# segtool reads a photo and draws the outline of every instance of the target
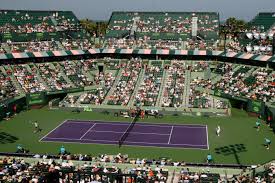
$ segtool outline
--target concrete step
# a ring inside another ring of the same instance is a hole
[[[76,87],[73,82],[69,79],[65,73],[64,69],[61,67],[58,63],[58,66],[60,66],[60,70],[59,71],[62,76],[63,76],[64,80],[72,86],[72,88],[75,88]],[[52,64],[52,67],[57,70],[56,66]]]
[[[167,77],[166,74],[167,76],[167,71],[164,69],[162,77],[162,78],[159,94],[157,100],[156,106],[161,107],[161,100],[163,96],[164,92],[163,91],[165,87],[165,85],[167,81]]]
[[[7,75],[6,71],[3,66],[0,66],[0,71],[5,75]]]
[[[25,94],[26,93],[22,87],[19,83],[14,75],[12,74],[10,77],[13,84],[16,88],[21,94]],[[7,69],[12,70],[13,70],[10,65],[6,65],[2,68],[6,71]]]
[[[185,73],[185,82],[184,86],[183,99],[182,107],[186,107],[187,109],[189,102],[190,88],[191,76],[191,72],[190,70],[186,70]]]
[[[46,82],[42,77],[40,74],[38,67],[34,64],[31,64],[32,66],[36,68],[36,75],[39,82],[43,83],[44,87],[45,85],[46,90],[50,90],[50,88]],[[28,65],[26,65],[28,70],[30,69],[30,72],[32,72],[30,66]]]
[[[102,104],[107,105],[108,100],[111,95],[114,91],[114,90],[118,83],[121,77],[122,73],[122,69],[121,68],[118,72],[117,76],[113,84],[113,86],[109,91],[106,96]]]
[[[138,77],[137,83],[135,87],[134,91],[130,100],[127,106],[134,107],[134,103],[136,95],[138,91],[139,87],[142,82],[144,78],[144,75],[145,71],[146,70],[142,69],[139,74],[139,79]]]

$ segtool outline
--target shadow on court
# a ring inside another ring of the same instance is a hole
[[[247,151],[245,146],[243,145],[245,144],[234,144],[232,145],[231,145],[215,148],[215,153],[218,154],[226,156],[233,155],[234,155],[234,156],[236,160],[237,164],[241,164],[238,154],[242,152],[246,152]]]
[[[18,138],[5,132],[0,132],[0,144],[2,144],[15,143],[18,139]]]

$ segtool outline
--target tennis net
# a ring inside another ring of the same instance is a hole
[[[118,142],[118,143],[120,147],[128,136],[130,132],[134,126],[136,122],[137,116],[137,114],[133,119],[131,123],[128,127],[124,133],[120,138]]]

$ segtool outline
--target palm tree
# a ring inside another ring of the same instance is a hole
[[[224,24],[220,25],[220,36],[224,41],[224,51],[226,51],[226,43],[227,35],[231,35],[233,38],[237,38],[243,33],[247,30],[248,26],[247,22],[246,22],[243,20],[239,20],[234,17],[231,17],[227,19]]]

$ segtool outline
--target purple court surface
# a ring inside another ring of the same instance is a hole
[[[208,133],[206,125],[175,125],[163,124],[141,123],[136,123],[128,135],[124,142],[122,146],[126,145],[139,146],[167,147],[172,148],[186,148],[205,149],[209,149],[208,140]],[[71,120],[66,120],[50,132],[39,141],[48,142],[64,142],[79,143],[102,144],[109,144],[118,145],[118,141],[128,128],[131,123],[123,122],[117,122],[95,121]]]

